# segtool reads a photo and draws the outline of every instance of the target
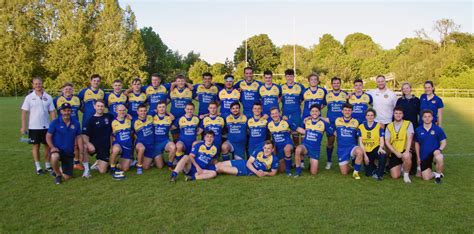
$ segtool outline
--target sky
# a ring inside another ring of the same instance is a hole
[[[473,33],[474,21],[474,1],[427,1],[423,0],[415,1],[385,1],[381,0],[363,1],[356,1],[352,0],[338,1],[280,0],[276,1],[264,0],[231,0],[227,1],[207,0],[166,0],[119,0],[121,6],[130,5],[136,15],[138,27],[152,27],[160,36],[163,41],[170,49],[179,51],[183,55],[192,50],[200,54],[203,59],[209,63],[224,62],[226,58],[233,59],[233,54],[236,48],[248,37],[258,34],[268,34],[275,45],[296,44],[308,47],[314,46],[322,35],[326,33],[332,34],[336,39],[342,42],[347,35],[356,32],[360,32],[371,36],[374,41],[385,49],[395,48],[403,38],[415,36],[415,30],[424,28],[433,39],[440,38],[432,30],[435,21],[444,18],[451,19],[462,27],[459,31]]]

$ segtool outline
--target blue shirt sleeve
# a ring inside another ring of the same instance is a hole
[[[418,136],[420,131],[420,127],[421,127],[423,126],[419,126],[419,127],[415,129],[414,135],[413,139],[414,137],[414,141],[419,143],[419,141]]]
[[[75,136],[77,136],[81,135],[81,131],[80,124],[78,121],[74,121],[75,131]]]
[[[85,88],[81,90],[78,94],[79,99],[82,101],[84,100],[84,96],[86,88]]]
[[[334,134],[334,129],[328,122],[324,121],[323,121],[325,125],[325,129],[327,134],[332,135]]]
[[[240,88],[240,84],[242,81],[243,80],[239,80],[239,81],[235,83],[233,87],[235,88],[233,89],[237,89]]]
[[[369,94],[367,94],[369,98],[369,104],[372,105],[373,103],[373,99],[371,95]],[[398,103],[398,100],[397,101]]]
[[[438,126],[438,130],[437,133],[439,141],[441,141],[447,139],[447,137],[444,131],[444,130],[439,127]]]
[[[385,137],[385,129],[381,127],[380,128],[380,132],[379,133],[381,137]]]
[[[48,133],[53,134],[55,133],[56,127],[58,120],[59,119],[54,119],[50,124],[48,129]]]
[[[146,95],[146,89],[150,86],[148,85],[144,86],[141,87],[141,92],[145,93]]]
[[[437,104],[437,108],[439,109],[444,107],[444,103],[443,103],[442,99],[437,96],[435,97],[438,99]]]
[[[198,150],[199,152],[199,148],[202,144],[203,143],[200,143],[196,144],[192,147],[191,152],[193,154],[197,156],[199,154]]]
[[[273,159],[271,167],[272,170],[277,169],[278,169],[279,165],[279,161],[278,160],[275,156],[276,155],[273,155]]]

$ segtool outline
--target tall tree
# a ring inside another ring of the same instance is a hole
[[[248,65],[254,68],[255,72],[260,73],[266,70],[274,70],[279,63],[279,52],[277,47],[273,43],[269,37],[265,34],[260,34],[250,37],[247,41],[247,59]],[[244,62],[245,64],[245,41],[239,46],[234,53],[234,63],[237,64]]]
[[[205,72],[210,72],[211,68],[210,68],[209,64],[202,60],[197,60],[190,66],[188,74],[189,78],[192,82],[194,84],[201,83],[202,81],[202,74]]]

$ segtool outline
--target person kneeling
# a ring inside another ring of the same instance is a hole
[[[227,174],[241,176],[245,176],[256,175],[259,177],[270,176],[274,176],[278,173],[279,162],[277,157],[273,154],[274,150],[274,146],[272,141],[267,140],[261,149],[256,149],[252,154],[247,161],[243,160],[237,160],[225,161],[221,162],[216,165],[218,173],[223,174]]]
[[[176,182],[176,179],[179,173],[184,172],[186,175],[186,181],[195,180],[202,180],[209,179],[213,178],[217,176],[216,168],[213,162],[217,156],[217,147],[213,143],[215,134],[213,131],[209,131],[204,134],[204,140],[194,145],[189,155],[183,157],[178,163],[172,173],[170,177],[170,182]]]

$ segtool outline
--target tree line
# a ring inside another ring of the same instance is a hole
[[[135,77],[140,77],[145,80],[151,74],[158,71],[167,82],[177,74],[186,74],[193,83],[200,82],[202,73],[208,71],[214,74],[216,81],[222,82],[225,74],[233,73],[238,78],[243,77],[243,69],[246,65],[245,58],[245,41],[236,49],[233,58],[228,58],[221,63],[210,64],[202,59],[199,54],[192,51],[184,55],[168,47],[151,27],[137,28],[136,18],[130,6],[121,8],[117,0],[82,0],[66,1],[44,0],[14,0],[0,2],[0,25],[2,32],[0,36],[0,91],[0,95],[22,94],[29,90],[32,76],[41,76],[44,80],[45,86],[51,89],[58,89],[64,82],[71,82],[81,87],[86,86],[90,75],[97,73],[103,77],[105,88],[109,87],[113,80],[120,78],[127,84]],[[257,74],[269,69],[278,74],[293,66],[293,50],[296,49],[296,70],[298,81],[305,83],[305,76],[313,72],[319,73],[326,82],[328,77],[338,76],[347,82],[357,78],[366,79],[368,87],[374,84],[369,78],[381,74],[392,74],[395,78],[394,84],[398,85],[403,81],[408,81],[416,86],[427,80],[432,80],[444,88],[474,88],[474,34],[459,32],[460,26],[447,18],[435,22],[433,29],[441,36],[437,39],[429,38],[425,29],[418,30],[415,37],[403,39],[396,48],[385,50],[368,36],[362,33],[354,33],[347,36],[342,43],[329,34],[324,34],[314,46],[306,47],[289,45],[275,46],[267,34],[256,35],[247,39],[247,63],[254,68]],[[274,76],[277,83],[283,83],[283,76]]]

